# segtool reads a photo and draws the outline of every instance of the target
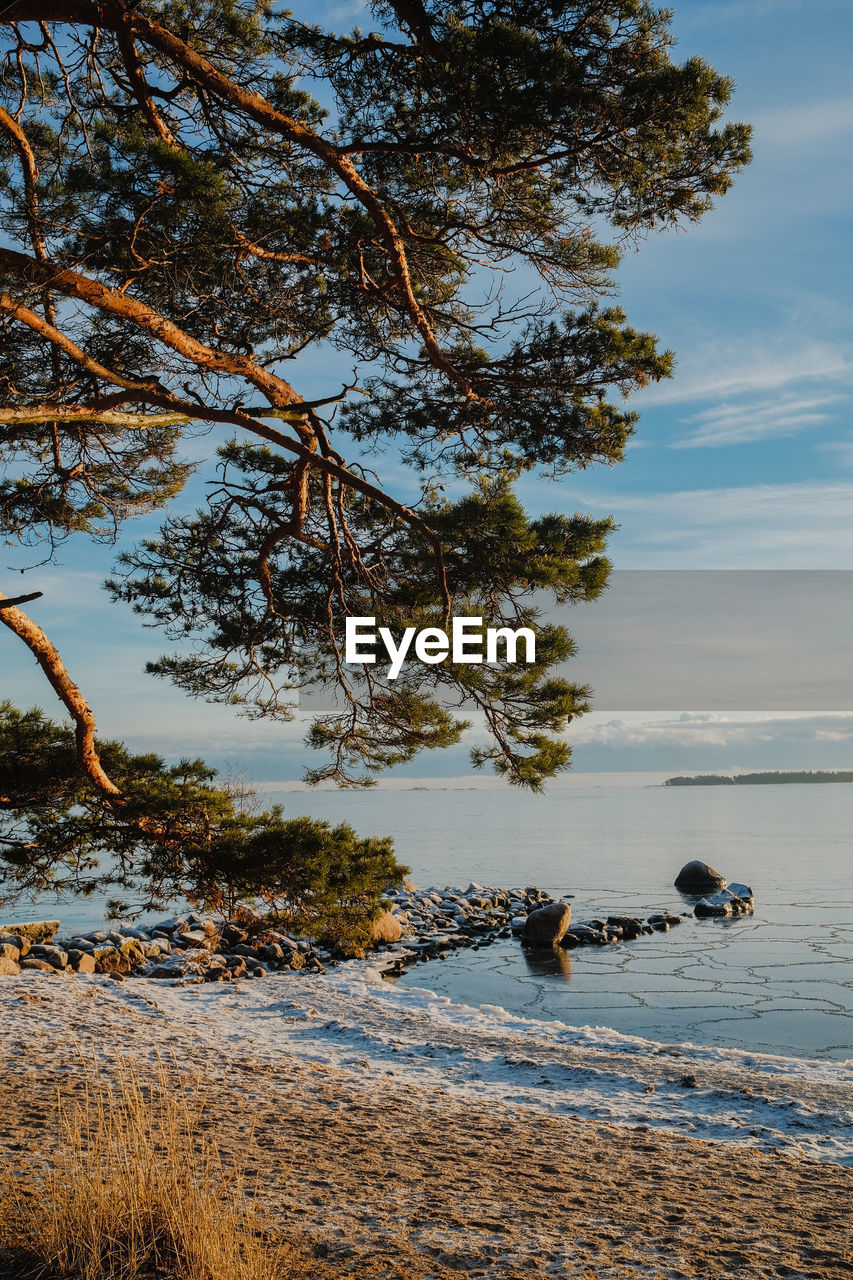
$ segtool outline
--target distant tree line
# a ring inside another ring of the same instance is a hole
[[[853,771],[776,771],[751,773],[733,776],[714,775],[678,776],[667,779],[664,784],[668,787],[675,786],[759,785],[764,784],[805,783],[836,783],[853,782]]]

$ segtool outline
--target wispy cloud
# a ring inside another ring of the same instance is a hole
[[[817,449],[822,453],[830,456],[836,469],[853,470],[853,440],[825,441],[818,444]]]
[[[751,116],[754,132],[754,143],[756,147],[770,146],[784,148],[812,146],[824,140],[831,140],[853,133],[853,95],[844,95],[810,103],[798,103]]]
[[[818,381],[849,382],[853,379],[853,363],[842,345],[820,340],[803,341],[801,334],[785,334],[771,344],[734,338],[722,342],[709,337],[680,360],[673,380],[643,393],[642,407],[679,403],[780,390],[798,383]]]
[[[676,747],[680,748],[769,746],[784,743],[853,743],[853,713],[754,718],[700,713],[684,713],[677,716],[636,721],[619,718],[596,723],[584,718],[574,725],[570,737],[572,743],[613,747]]]
[[[575,496],[584,508],[613,514],[627,543],[623,549],[613,545],[620,568],[768,568],[853,569],[853,482],[845,480],[831,483],[764,484],[637,494],[589,495],[576,490]]]
[[[672,442],[671,447],[681,449],[721,446],[746,443],[772,437],[788,436],[826,421],[828,415],[824,409],[844,398],[839,395],[817,395],[806,397],[788,393],[774,398],[748,399],[741,402],[725,402],[684,419],[685,424],[697,426],[693,432]]]

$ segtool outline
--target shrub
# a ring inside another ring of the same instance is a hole
[[[389,883],[398,883],[409,869],[395,860],[391,837],[360,837],[346,821],[336,826],[304,816],[287,820],[276,807],[256,826],[235,828],[229,837],[201,851],[187,871],[187,896],[201,906],[227,914],[237,900],[247,898],[263,903],[286,928],[331,942],[364,943],[370,939],[373,921],[382,910],[382,895]]]

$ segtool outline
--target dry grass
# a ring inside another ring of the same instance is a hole
[[[7,1250],[6,1274],[13,1272],[12,1258],[25,1259],[28,1270],[56,1280],[257,1280],[289,1280],[304,1273],[292,1251],[272,1239],[254,1202],[254,1188],[246,1177],[251,1143],[240,1167],[225,1169],[215,1141],[206,1133],[205,1098],[198,1085],[161,1067],[153,1080],[143,1081],[122,1061],[115,1086],[96,1077],[80,1101],[58,1100],[58,1139],[44,1167],[13,1183],[0,1206],[0,1247]]]

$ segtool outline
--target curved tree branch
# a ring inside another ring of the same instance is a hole
[[[59,654],[42,629],[17,607],[13,599],[0,592],[0,622],[20,638],[33,654],[51,685],[74,721],[77,756],[80,767],[100,792],[111,797],[121,796],[121,792],[104,771],[95,746],[95,721],[93,713],[78,687],[71,678]]]
[[[152,383],[128,380],[96,362],[41,316],[5,294],[0,294],[0,308],[58,346],[85,369],[100,378],[139,394],[139,398],[195,421],[216,422],[239,427],[286,450],[385,508],[422,536],[432,548],[440,592],[445,612],[449,616],[450,602],[442,545],[437,535],[413,510],[326,453],[315,451],[319,435],[315,427],[309,444],[293,439],[244,411],[222,409],[198,404],[157,390]],[[60,421],[64,410],[57,405],[53,418]],[[297,399],[291,403],[297,406],[305,404],[306,414],[310,415],[310,406]],[[274,409],[267,416],[280,416]]]
[[[267,396],[273,405],[280,406],[299,403],[301,398],[287,382],[270,373],[250,357],[220,352],[197,340],[148,305],[80,273],[49,262],[42,262],[6,247],[0,247],[0,264],[19,279],[46,287],[67,297],[76,299],[125,321],[129,321],[202,369],[242,377]]]

